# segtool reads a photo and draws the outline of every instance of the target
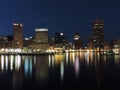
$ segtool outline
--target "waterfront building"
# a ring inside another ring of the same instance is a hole
[[[76,32],[74,35],[74,47],[75,49],[79,49],[82,48],[82,40],[79,34]]]
[[[111,48],[120,48],[120,38],[114,38],[116,39],[112,39],[111,44]]]
[[[24,42],[23,40],[24,44],[23,42],[23,47],[25,47],[29,48],[29,45],[32,44],[35,38],[36,37],[30,37],[28,38],[24,38]]]
[[[112,40],[110,46],[111,50],[112,48],[113,50],[117,55],[119,53],[120,55],[120,38],[116,38]]]
[[[93,49],[93,37],[91,35],[88,40],[88,47],[89,49]]]
[[[55,43],[55,38],[50,38],[49,41],[50,49],[54,49]]]
[[[43,52],[47,50],[49,48],[48,39],[48,29],[44,28],[37,28],[39,29],[35,29],[35,37],[32,41],[32,43],[27,47],[34,49],[38,51],[42,51],[40,52],[44,51]]]
[[[0,37],[0,48],[7,48],[8,42],[8,41],[7,37]]]
[[[8,48],[12,48],[12,46],[13,36],[6,36],[8,41],[6,42],[8,42],[7,47]]]
[[[101,20],[95,19],[97,20],[93,21],[92,26],[93,30],[92,31],[93,45],[93,48],[104,48],[104,22]]]
[[[13,29],[14,33],[13,38],[13,48],[23,48],[23,25],[20,23],[13,23]]]
[[[56,32],[54,37],[55,39],[55,47],[58,47],[63,48],[63,45],[64,47],[67,41],[66,38],[63,33],[57,32]]]
[[[105,42],[104,45],[104,51],[106,51],[110,50],[110,44],[107,42]]]
[[[12,48],[12,44],[13,36],[7,36],[3,37],[0,37],[0,48]]]

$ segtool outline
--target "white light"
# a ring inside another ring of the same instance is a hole
[[[64,64],[65,63],[61,62],[60,71],[61,76],[61,80],[63,80],[64,74]]]
[[[25,38],[25,40],[29,40],[29,38]]]
[[[49,68],[51,65],[51,57],[50,54],[48,58],[50,59],[48,59],[49,61]]]
[[[16,26],[20,24],[13,23],[14,26]]]
[[[11,54],[10,61],[10,68],[12,72],[13,69],[13,56]]]
[[[63,33],[60,33],[61,36],[63,36]]]
[[[29,38],[32,39],[32,37]]]
[[[1,69],[4,70],[4,56],[2,54],[1,59]]]
[[[24,25],[20,24],[21,27],[24,27],[22,26]]]
[[[4,49],[1,49],[1,51],[4,51]]]
[[[8,56],[6,56],[5,60],[6,58],[6,71],[8,68]]]
[[[10,49],[10,52],[13,52],[14,50],[15,49]]]
[[[23,25],[22,24],[14,23],[12,24],[15,26],[21,25],[19,26],[23,27]]]
[[[21,65],[21,57],[22,56],[18,55],[18,63],[17,67],[18,65],[18,71]]]
[[[80,38],[74,38],[74,40],[78,40]]]
[[[16,51],[14,52],[19,52],[23,51],[19,48],[14,50]]]
[[[39,29],[41,28],[37,29],[34,30],[36,31],[48,31],[48,29],[44,28]]]
[[[15,57],[15,69],[19,71],[21,64],[21,57],[19,55]]]
[[[66,53],[66,64],[68,64],[68,53]]]

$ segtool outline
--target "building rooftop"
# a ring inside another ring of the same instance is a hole
[[[19,25],[23,27],[24,26],[20,23],[13,23],[14,26],[18,26]]]
[[[35,31],[48,31],[48,29],[46,28],[39,28],[35,29]]]

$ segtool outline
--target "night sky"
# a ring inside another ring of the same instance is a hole
[[[66,36],[69,42],[73,40],[73,34],[76,32],[78,32],[83,39],[84,42],[88,42],[87,41],[89,37],[92,33],[92,23],[96,18],[104,20],[104,25],[105,41],[109,41],[113,38],[117,38],[120,37],[120,1],[118,0],[0,0],[0,36],[14,35],[13,34],[13,28],[12,24],[15,22],[19,22],[23,24],[24,26],[24,37],[34,36],[35,34],[35,28],[48,28],[49,32],[49,37],[55,36],[54,35],[54,33],[57,32],[63,32]]]

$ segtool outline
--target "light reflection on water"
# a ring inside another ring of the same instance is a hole
[[[25,80],[29,79],[30,80],[34,81],[34,83],[36,82],[45,83],[49,81],[52,74],[58,75],[60,80],[61,81],[63,82],[65,77],[66,71],[72,68],[74,68],[73,71],[74,71],[73,74],[74,74],[76,78],[80,78],[80,73],[82,65],[83,64],[85,68],[88,68],[88,70],[93,70],[96,79],[97,87],[100,88],[101,86],[102,78],[104,74],[103,75],[104,70],[103,70],[104,68],[110,60],[114,60],[114,64],[116,65],[120,65],[120,57],[119,55],[111,56],[101,55],[100,53],[96,53],[90,52],[92,53],[86,52],[72,52],[74,53],[69,53],[50,55],[38,55],[34,56],[34,55],[29,56],[11,55],[1,55],[0,58],[0,75],[4,73],[8,73],[11,72],[12,74],[12,84],[13,88],[20,87],[21,87]],[[54,73],[53,73],[56,69],[56,68],[60,68],[56,70],[58,71]]]

